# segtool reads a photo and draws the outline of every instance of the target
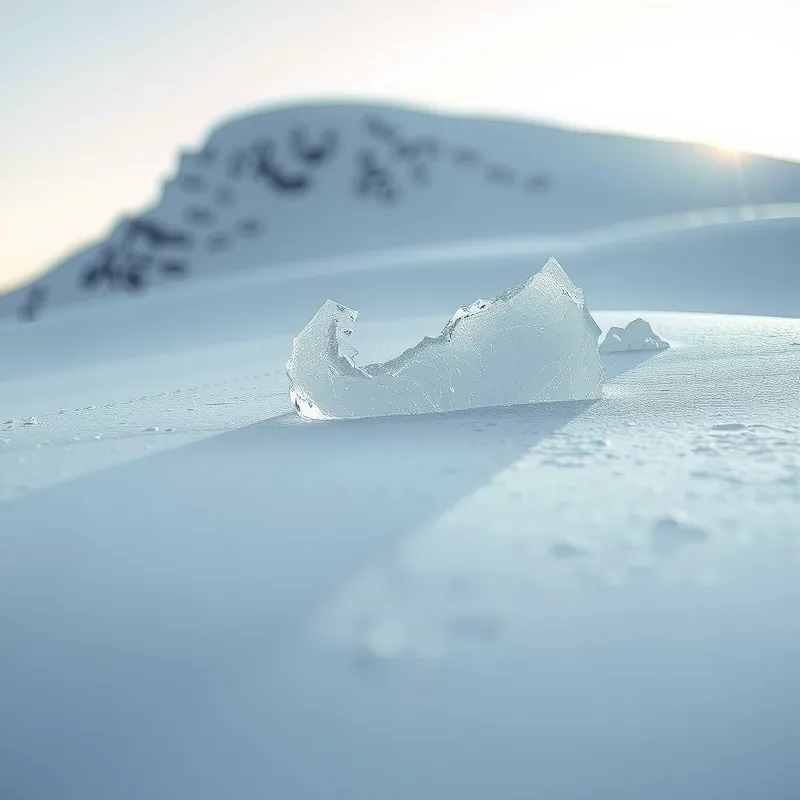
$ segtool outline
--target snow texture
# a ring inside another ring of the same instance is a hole
[[[345,338],[351,336],[358,313],[329,299],[295,339],[287,368],[292,403],[301,415],[310,418],[348,418],[437,412],[527,403],[597,399],[601,397],[604,373],[596,345],[600,330],[586,306],[582,292],[573,284],[554,257],[534,277],[488,301],[480,299],[457,310],[437,338],[428,337],[393,360],[358,368],[354,360],[357,352]]]
[[[800,749],[800,617],[786,612],[800,604],[800,426],[797,415],[800,320],[649,312],[654,328],[681,348],[606,359],[604,400],[304,425],[287,401],[285,363],[294,333],[250,300],[251,286],[232,278],[224,295],[209,284],[203,296],[153,297],[111,311],[99,306],[30,326],[5,325],[5,380],[0,386],[0,682],[0,797],[4,800],[218,800],[222,797],[372,800],[516,800],[800,798],[800,770],[787,765]],[[359,321],[378,361],[449,315],[455,286],[440,291],[438,315]],[[195,326],[194,343],[177,345],[175,321],[206,318],[223,297],[226,326]],[[278,305],[302,319],[318,288],[306,282],[304,292]],[[630,311],[593,314],[604,331],[630,321]],[[377,274],[368,279],[375,298],[386,297],[386,279]],[[341,287],[345,296],[358,295],[365,279]]]
[[[218,800],[223,797],[293,800],[487,800],[800,798],[800,692],[800,616],[789,612],[800,605],[800,428],[797,385],[800,372],[800,221],[743,216],[735,225],[714,206],[800,200],[800,165],[749,157],[731,159],[699,147],[385,110],[383,128],[350,108],[291,109],[246,118],[213,133],[208,152],[182,158],[180,174],[145,218],[170,224],[171,233],[123,224],[104,245],[76,255],[27,290],[0,298],[0,687],[0,799],[5,800]],[[306,424],[288,402],[286,362],[293,338],[324,299],[341,296],[358,308],[365,363],[386,361],[450,317],[454,297],[486,297],[524,280],[552,252],[560,253],[604,332],[642,313],[673,348],[601,356],[606,374],[602,401],[541,404]],[[296,151],[316,159],[320,150],[286,134],[302,123],[318,145],[332,126],[343,136],[327,166],[303,171],[314,186],[292,192]],[[357,195],[353,174],[373,160],[403,184],[393,203],[370,170],[372,193]],[[528,193],[522,170],[547,164],[551,190]],[[438,156],[408,147],[425,134],[441,142]],[[219,213],[214,223],[193,204],[205,196]],[[185,250],[186,282],[166,254]],[[241,148],[249,155],[240,176],[227,174]],[[412,182],[418,160],[429,166],[426,186]],[[611,238],[611,229],[649,232],[635,239]],[[499,154],[514,179],[489,166]],[[225,231],[241,232],[222,249]],[[373,247],[385,255],[353,257]]]
[[[623,328],[612,327],[608,332],[599,349],[601,353],[610,353],[628,351],[642,351],[661,350],[669,348],[669,343],[654,333],[649,323],[642,318],[637,318]]]

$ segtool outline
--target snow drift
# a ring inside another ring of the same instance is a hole
[[[295,339],[287,368],[292,403],[301,415],[310,418],[347,418],[436,412],[527,403],[596,399],[602,395],[603,373],[596,343],[601,331],[585,306],[583,294],[571,281],[553,257],[535,276],[489,301],[480,300],[457,310],[437,338],[427,337],[395,359],[359,368],[354,361],[357,351],[348,343],[358,313],[329,299]]]

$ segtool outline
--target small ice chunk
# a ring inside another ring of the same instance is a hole
[[[669,343],[664,340],[654,333],[649,323],[641,318],[637,318],[628,324],[624,329],[616,327],[611,328],[599,348],[601,353],[608,353],[628,351],[640,351],[661,350],[669,347]]]
[[[480,300],[457,310],[438,337],[428,337],[391,361],[359,367],[355,362],[357,352],[346,339],[351,336],[358,313],[329,299],[295,339],[287,367],[291,401],[301,416],[316,419],[352,418],[438,412],[471,408],[540,402],[595,399],[601,397],[604,375],[596,344],[601,331],[586,308],[582,292],[574,286],[556,260],[551,258],[535,276],[491,300]]]

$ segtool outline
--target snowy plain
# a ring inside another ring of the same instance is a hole
[[[0,320],[3,374],[0,386],[0,797],[16,800],[157,800],[265,797],[286,800],[602,798],[719,800],[800,797],[800,618],[800,280],[796,268],[800,229],[783,196],[780,217],[661,229],[581,244],[580,236],[559,234],[566,252],[548,251],[554,236],[418,247],[412,256],[338,258],[299,269],[267,268],[172,285],[141,297],[108,296],[67,303],[31,324]],[[667,351],[602,355],[607,377],[602,400],[379,419],[314,422],[301,420],[290,406],[285,368],[293,337],[328,298],[360,310],[354,344],[363,363],[385,360],[439,330],[457,307],[526,279],[552,254],[561,260],[604,332],[642,315],[671,346]],[[642,207],[659,206],[655,181]]]

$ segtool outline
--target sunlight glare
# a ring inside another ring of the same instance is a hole
[[[571,125],[707,143],[727,152],[756,152],[800,159],[800,136],[788,78],[800,73],[800,50],[792,41],[800,36],[800,4],[789,0],[707,0],[703,3],[676,0],[668,5],[625,2],[595,5],[593,13],[564,14],[558,25],[543,34],[534,19],[519,18],[512,32],[426,78],[412,89],[428,95],[433,103],[504,114],[521,113]]]

